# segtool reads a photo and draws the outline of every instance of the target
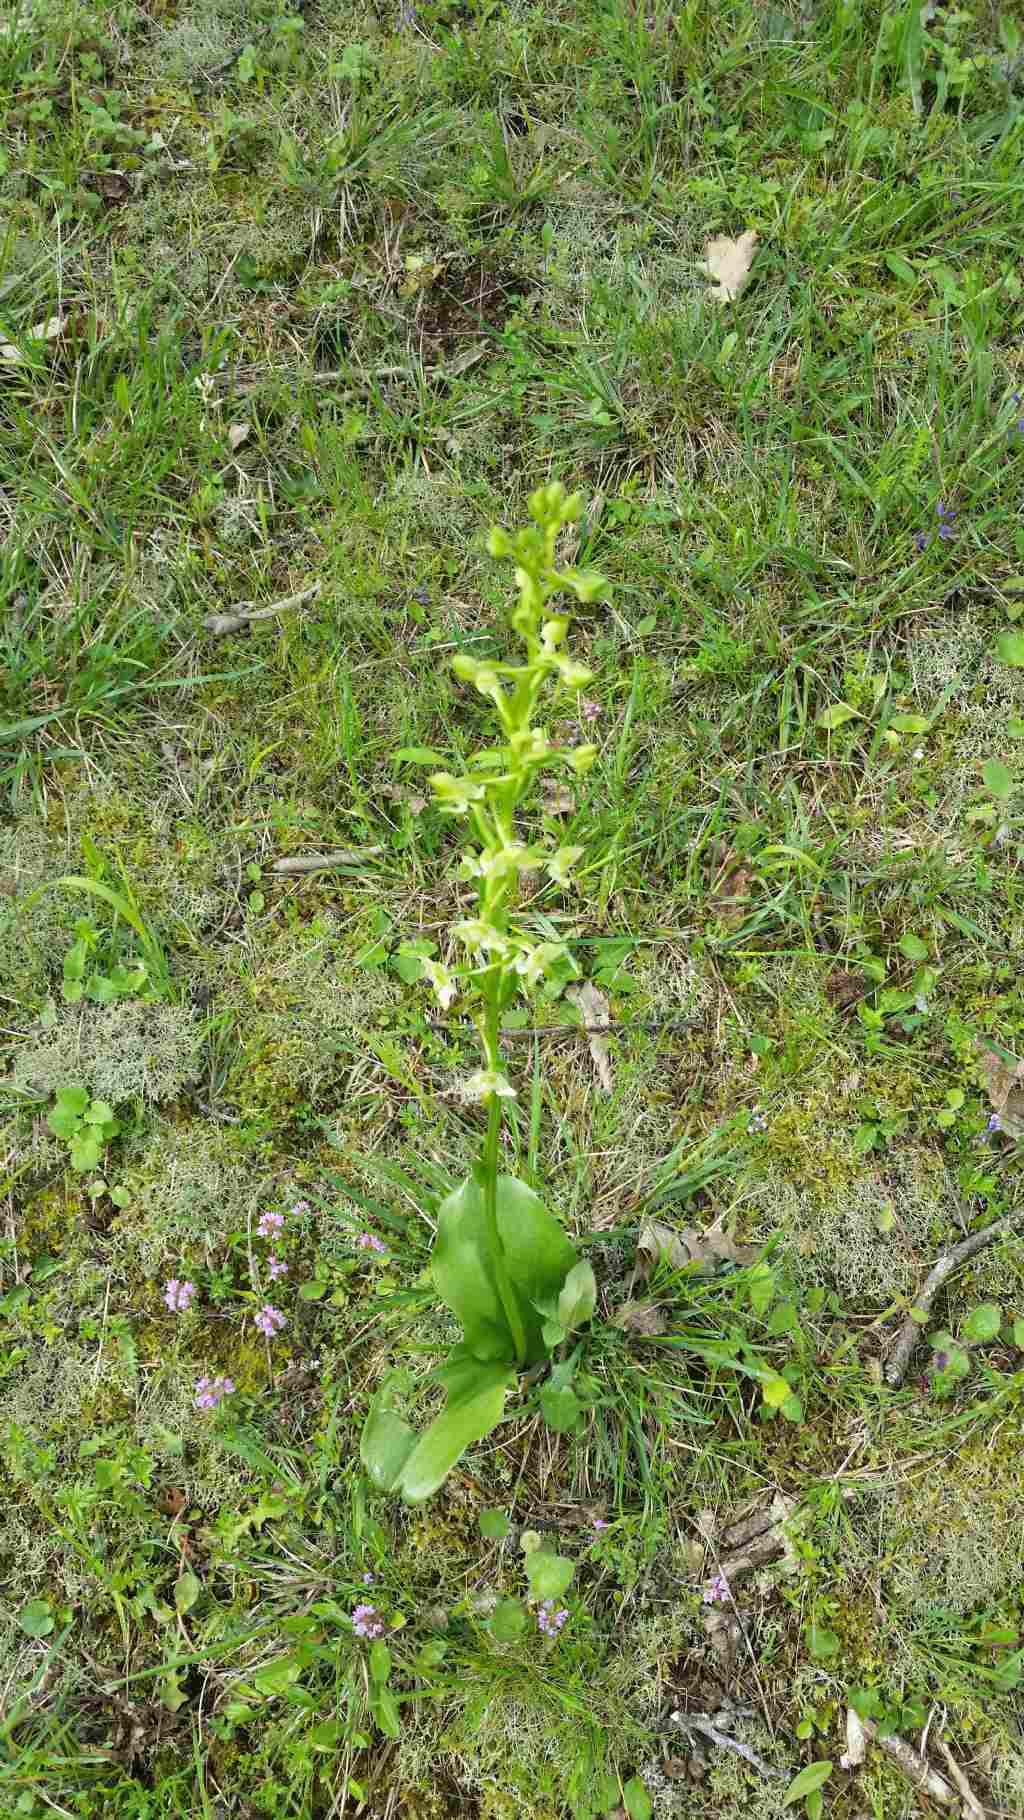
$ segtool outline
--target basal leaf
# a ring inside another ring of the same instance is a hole
[[[507,1363],[479,1362],[477,1369],[477,1386],[455,1399],[451,1398],[412,1449],[399,1475],[397,1486],[408,1503],[422,1502],[436,1490],[465,1450],[491,1431],[501,1419],[507,1390],[515,1375],[514,1368]]]
[[[415,1431],[390,1407],[393,1380],[386,1380],[373,1399],[360,1441],[360,1455],[362,1463],[373,1484],[380,1490],[387,1491],[393,1488],[416,1443]]]

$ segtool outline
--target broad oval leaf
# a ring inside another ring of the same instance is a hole
[[[633,1776],[624,1784],[622,1794],[624,1807],[630,1820],[652,1820],[653,1804],[644,1784],[638,1776]]]
[[[507,1390],[515,1375],[514,1369],[507,1364],[480,1362],[477,1367],[477,1387],[448,1402],[412,1449],[400,1473],[397,1483],[404,1499],[410,1503],[422,1502],[435,1491],[467,1448],[490,1432],[501,1419]]]
[[[1011,795],[1013,788],[1013,778],[1008,768],[998,759],[989,759],[982,765],[982,776],[986,787],[993,796],[1000,800],[1006,800]]]
[[[431,1270],[440,1297],[461,1322],[469,1351],[480,1361],[512,1360],[513,1344],[495,1281],[485,1217],[482,1183],[474,1174],[441,1204]],[[512,1176],[498,1178],[496,1213],[498,1231],[526,1337],[528,1364],[546,1356],[539,1314],[533,1304],[556,1298],[578,1258],[562,1228],[528,1186]]]
[[[532,1552],[525,1559],[525,1567],[532,1596],[541,1600],[555,1599],[565,1592],[572,1580],[575,1570],[573,1562],[568,1558],[543,1548]]]
[[[787,1787],[782,1802],[784,1808],[820,1789],[832,1774],[833,1764],[831,1760],[823,1760],[805,1766]]]
[[[186,1614],[196,1603],[202,1590],[202,1583],[192,1571],[186,1571],[179,1576],[174,1589],[174,1603],[179,1614]]]
[[[861,718],[857,710],[845,703],[839,702],[833,704],[818,716],[818,725],[828,731],[837,729],[853,718]]]
[[[997,639],[997,650],[999,658],[1005,663],[1017,667],[1024,667],[1024,634],[1016,632],[1007,632],[1000,635]]]
[[[492,1540],[501,1540],[509,1534],[511,1527],[509,1519],[505,1512],[497,1508],[482,1510],[478,1516],[478,1523],[481,1534],[484,1538]]]
[[[377,1489],[387,1492],[393,1488],[416,1442],[414,1430],[389,1406],[394,1379],[388,1379],[373,1398],[360,1441],[360,1457],[366,1472]]]
[[[972,1343],[983,1343],[995,1339],[999,1333],[1002,1319],[1001,1311],[996,1304],[981,1304],[973,1309],[964,1322],[962,1333],[963,1339]]]
[[[511,1643],[521,1637],[527,1626],[527,1614],[520,1601],[512,1598],[504,1598],[499,1600],[492,1613],[489,1622],[489,1628],[492,1635],[497,1641]]]
[[[558,1433],[570,1433],[577,1427],[580,1411],[580,1403],[574,1391],[569,1387],[557,1389],[547,1384],[541,1391],[539,1400],[544,1421],[549,1428]]]
[[[584,1324],[593,1314],[596,1301],[597,1288],[593,1268],[587,1260],[581,1260],[568,1272],[559,1295],[558,1306],[558,1319],[563,1329],[570,1331]]]

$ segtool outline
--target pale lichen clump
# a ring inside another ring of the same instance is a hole
[[[951,1458],[941,1457],[924,1472],[916,1472],[902,1487],[881,1497],[891,1581],[901,1601],[914,1611],[939,1605],[957,1613],[968,1613],[1010,1591],[1024,1579],[1024,1528],[1020,1522],[1024,1492],[1017,1425],[1006,1424],[997,1428],[987,1437],[957,1449]]]
[[[116,1105],[135,1097],[158,1105],[172,1100],[197,1079],[201,1068],[202,1028],[194,1011],[182,1005],[127,999],[108,1006],[83,1005],[54,1007],[51,1020],[39,1021],[29,1029],[23,1046],[16,1053],[13,1072],[15,1083],[37,1094],[49,1096],[70,1083],[86,1086],[92,1095]]]

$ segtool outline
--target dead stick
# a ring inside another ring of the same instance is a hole
[[[720,1748],[738,1754],[765,1778],[771,1780],[779,1779],[783,1773],[768,1763],[751,1747],[718,1729],[706,1715],[673,1713],[672,1717],[675,1724],[686,1730],[695,1731]]]
[[[324,854],[305,857],[285,857],[274,862],[269,869],[271,874],[279,876],[297,876],[359,863],[382,852],[383,848],[378,845],[359,849],[343,849]]]
[[[270,618],[284,611],[303,604],[312,599],[319,593],[320,584],[316,583],[293,595],[263,606],[256,606],[249,602],[240,602],[228,613],[207,615],[203,620],[204,627],[215,636],[223,636],[243,628],[250,623]]]
[[[892,1734],[882,1733],[873,1721],[862,1720],[865,1732],[893,1761],[910,1782],[919,1790],[946,1807],[956,1807],[961,1799],[955,1788],[937,1771],[906,1741]]]
[[[968,1820],[986,1820],[985,1811],[974,1792],[965,1773],[956,1761],[948,1745],[940,1732],[935,1741],[945,1760],[950,1777],[958,1789],[964,1802]]]
[[[892,1356],[885,1369],[886,1380],[891,1387],[898,1388],[902,1383],[924,1321],[916,1317],[927,1316],[940,1289],[952,1272],[989,1244],[1013,1231],[1024,1219],[1024,1205],[989,1226],[972,1234],[938,1260],[923,1284],[921,1292],[901,1328]]]

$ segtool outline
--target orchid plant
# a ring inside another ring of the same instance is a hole
[[[423,958],[422,972],[444,1010],[459,996],[470,1003],[482,1043],[483,1065],[467,1082],[467,1095],[486,1106],[487,1126],[481,1154],[471,1174],[441,1205],[430,1271],[438,1294],[461,1323],[463,1336],[435,1375],[448,1394],[444,1409],[419,1438],[393,1408],[393,1378],[385,1383],[373,1401],[362,1437],[361,1457],[374,1483],[415,1503],[432,1495],[467,1448],[484,1437],[501,1421],[507,1394],[523,1370],[542,1370],[545,1362],[593,1313],[597,1291],[591,1266],[580,1260],[561,1225],[526,1183],[499,1171],[503,1110],[516,1093],[501,1064],[501,1016],[519,991],[528,994],[565,953],[562,943],[536,940],[515,918],[520,875],[539,872],[566,888],[583,848],[523,841],[515,817],[543,771],[562,767],[583,775],[595,761],[594,746],[556,747],[537,720],[543,703],[586,687],[591,673],[564,651],[570,617],[556,595],[592,602],[606,586],[601,576],[555,562],[559,532],[581,516],[583,497],[552,481],[529,498],[530,525],[512,534],[495,528],[488,543],[492,556],[513,561],[517,593],[510,624],[526,645],[524,662],[488,662],[463,653],[454,659],[455,673],[492,702],[500,729],[500,744],[473,753],[463,776],[437,771],[429,780],[442,813],[465,820],[471,833],[459,874],[476,888],[475,912],[451,928],[458,958],[449,966]],[[541,1410],[554,1428],[574,1428],[580,1407],[571,1386],[576,1356],[555,1363],[541,1394]]]

